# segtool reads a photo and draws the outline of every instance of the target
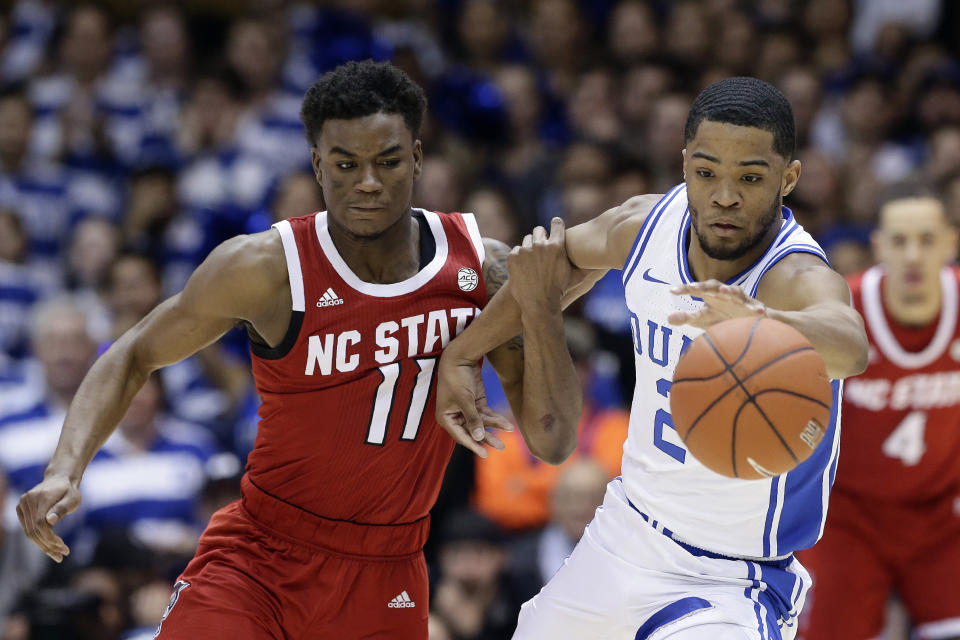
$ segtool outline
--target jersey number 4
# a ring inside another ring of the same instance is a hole
[[[365,442],[372,445],[383,446],[386,438],[387,427],[396,402],[395,394],[401,371],[400,361],[381,366],[378,370],[382,378],[377,388],[369,422]],[[413,359],[418,368],[414,385],[406,406],[406,415],[400,441],[414,441],[423,421],[423,416],[432,383],[437,357]]]
[[[914,466],[919,463],[926,449],[924,437],[927,418],[927,414],[922,411],[913,411],[908,413],[892,433],[887,437],[882,446],[883,453],[889,457],[899,459],[907,466]]]

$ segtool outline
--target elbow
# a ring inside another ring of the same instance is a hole
[[[851,341],[850,348],[841,353],[834,363],[828,363],[828,375],[833,379],[842,379],[852,377],[863,373],[867,368],[869,357],[869,344],[866,335],[861,329],[859,335]]]
[[[556,465],[563,464],[573,453],[577,446],[577,438],[568,438],[562,443],[558,443],[548,452],[543,457],[536,456],[548,464]]]
[[[861,349],[858,349],[857,355],[851,371],[849,372],[847,377],[852,377],[863,373],[867,368],[869,360],[869,346],[864,337],[864,343]]]
[[[559,465],[566,461],[577,447],[577,426],[575,422],[573,425],[566,424],[551,432],[543,432],[539,438],[527,438],[527,445],[531,453],[537,458],[550,465]]]
[[[864,372],[868,366],[869,358],[869,351],[870,347],[862,319],[858,316],[859,321],[854,339],[852,340],[854,347],[850,358],[851,362],[850,369],[845,377],[850,377],[858,375]]]
[[[576,443],[574,439],[570,443],[554,444],[548,447],[541,447],[531,451],[535,457],[548,464],[556,466],[561,464],[567,460],[576,448]]]

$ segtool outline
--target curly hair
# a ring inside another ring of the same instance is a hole
[[[329,119],[354,119],[378,113],[400,114],[415,139],[418,135],[427,105],[427,99],[423,90],[402,70],[387,62],[375,62],[369,59],[361,62],[351,61],[337,67],[333,70],[322,75],[308,90],[303,100],[300,116],[305,128],[308,141],[311,146],[316,146],[324,122]]]
[[[686,144],[695,136],[700,123],[704,120],[763,129],[773,134],[773,148],[781,156],[791,160],[796,146],[795,123],[792,108],[787,98],[775,87],[761,80],[750,77],[731,77],[712,84],[697,96],[690,109],[684,132]]]

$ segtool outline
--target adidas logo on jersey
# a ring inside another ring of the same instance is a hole
[[[388,608],[414,608],[417,604],[410,600],[408,593],[404,590],[402,593],[392,599],[388,604]]]
[[[344,300],[338,296],[331,288],[328,288],[321,298],[317,301],[316,306],[319,307],[327,307],[340,305],[344,303]]]

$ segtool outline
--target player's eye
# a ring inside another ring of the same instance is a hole
[[[400,165],[400,160],[396,158],[387,159],[381,160],[379,164],[386,167],[394,167]]]
[[[713,173],[708,170],[704,169],[697,169],[695,172],[697,176],[701,177],[702,178],[707,178],[712,177]]]
[[[356,163],[351,161],[342,161],[336,163],[336,167],[342,170],[347,170],[356,167]]]
[[[762,177],[757,175],[750,174],[742,177],[741,179],[746,182],[752,184],[759,183],[762,179]]]

